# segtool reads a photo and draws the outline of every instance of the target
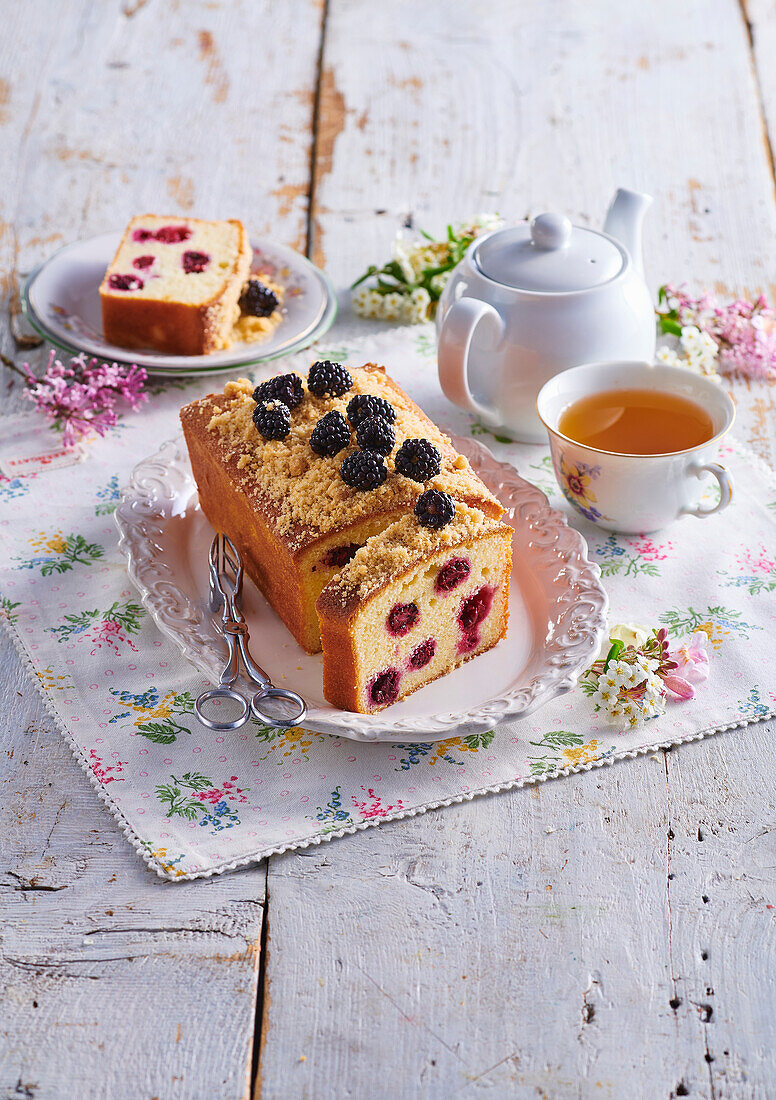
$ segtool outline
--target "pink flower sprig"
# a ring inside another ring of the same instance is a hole
[[[136,365],[127,366],[99,362],[96,358],[88,359],[83,355],[73,357],[67,366],[52,351],[45,371],[40,378],[35,375],[27,362],[20,369],[3,356],[4,364],[21,376],[26,384],[25,395],[62,435],[63,446],[68,449],[93,432],[102,437],[119,422],[118,406],[123,403],[134,412],[148,397],[143,391],[147,376],[145,369]]]
[[[718,363],[720,372],[726,374],[738,374],[757,379],[776,379],[776,311],[762,294],[753,302],[740,298],[723,305],[713,294],[705,292],[696,298],[691,296],[684,287],[667,284],[660,288],[657,313],[663,333],[681,337],[683,329],[696,328],[710,336],[718,345]]]

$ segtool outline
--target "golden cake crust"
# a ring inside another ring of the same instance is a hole
[[[236,228],[238,235],[238,254],[232,271],[228,273],[221,288],[206,301],[195,304],[177,301],[133,296],[112,289],[108,284],[115,258],[107,270],[99,289],[102,312],[103,332],[106,340],[118,346],[133,349],[151,348],[171,354],[190,355],[208,354],[229,345],[233,323],[239,311],[238,302],[242,288],[249,275],[252,251],[245,228],[239,220],[229,219],[226,223]],[[117,257],[137,225],[141,221],[168,221],[177,225],[197,226],[210,224],[200,219],[173,216],[143,215],[132,218],[124,233],[116,253]]]

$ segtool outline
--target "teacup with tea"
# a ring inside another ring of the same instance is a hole
[[[716,462],[719,442],[733,424],[735,410],[732,400],[719,385],[691,371],[669,365],[634,362],[613,362],[576,366],[554,377],[541,390],[536,404],[539,416],[547,429],[556,478],[567,500],[586,518],[604,529],[628,533],[653,532],[685,514],[703,518],[727,508],[732,498],[732,482],[726,470]],[[719,501],[705,504],[702,499],[710,477],[719,483]]]

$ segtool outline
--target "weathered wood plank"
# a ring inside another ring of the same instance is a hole
[[[14,726],[0,731],[0,1066],[0,1095],[57,1098],[244,1096],[248,1087],[265,876],[262,867],[237,876],[172,886],[160,879],[133,854],[42,709],[8,642],[3,637],[0,648],[5,707],[13,704]]]
[[[378,7],[363,20],[357,0],[330,2],[323,67],[329,91],[320,104],[328,136],[325,158],[317,165],[314,248],[338,283],[350,282],[368,262],[382,258],[397,220],[412,212],[417,222],[441,229],[446,220],[493,207],[511,219],[548,208],[562,210],[578,221],[600,224],[612,191],[619,185],[645,189],[656,198],[645,228],[648,276],[655,287],[667,279],[712,280],[732,289],[767,287],[773,275],[769,261],[776,232],[776,209],[745,25],[736,0],[694,0],[677,8],[667,3],[625,9],[611,0],[571,6],[559,0],[519,5],[499,0],[484,5],[399,2]]]
[[[37,1097],[243,1097],[249,1089],[266,870],[262,868],[213,880],[171,887],[143,867],[100,804],[47,717],[7,641],[0,642],[0,760],[0,1095]],[[269,233],[297,247],[305,245],[314,92],[322,13],[314,0],[279,6],[269,2],[160,4],[155,2],[41,3],[6,6],[0,43],[0,288],[5,313],[19,275],[66,241],[120,226],[129,215],[145,209],[242,218],[254,233]],[[7,324],[0,338],[5,354],[16,352]],[[11,409],[7,375],[2,378],[2,411]]]
[[[491,1089],[496,1096],[767,1096],[775,1070],[768,872],[776,791],[773,723],[552,783],[449,809],[270,862],[266,988],[279,991],[266,1003],[257,1092],[268,1099],[284,1095],[440,1096]],[[384,255],[397,221],[412,212],[417,223],[438,229],[446,220],[494,206],[510,218],[554,207],[593,223],[603,216],[609,192],[620,183],[649,190],[657,198],[646,234],[650,282],[690,280],[725,292],[768,287],[776,214],[746,29],[736,0],[642,7],[601,0],[593,4],[391,5],[371,8],[367,23],[358,3],[330,0],[324,51],[320,126],[327,129],[325,156],[316,164],[313,251],[342,285]],[[764,409],[770,390],[739,387],[743,434],[768,455],[772,436]]]
[[[774,162],[774,151],[776,147],[776,75],[772,62],[776,41],[776,20],[772,3],[767,0],[741,0],[741,8],[750,44],[754,74],[760,98],[763,122],[762,139],[776,189],[776,166]]]

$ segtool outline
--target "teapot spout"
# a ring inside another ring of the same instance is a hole
[[[642,226],[645,213],[653,201],[650,195],[627,189],[620,188],[616,192],[608,210],[604,224],[604,232],[615,238],[628,252],[636,271],[643,276]]]

